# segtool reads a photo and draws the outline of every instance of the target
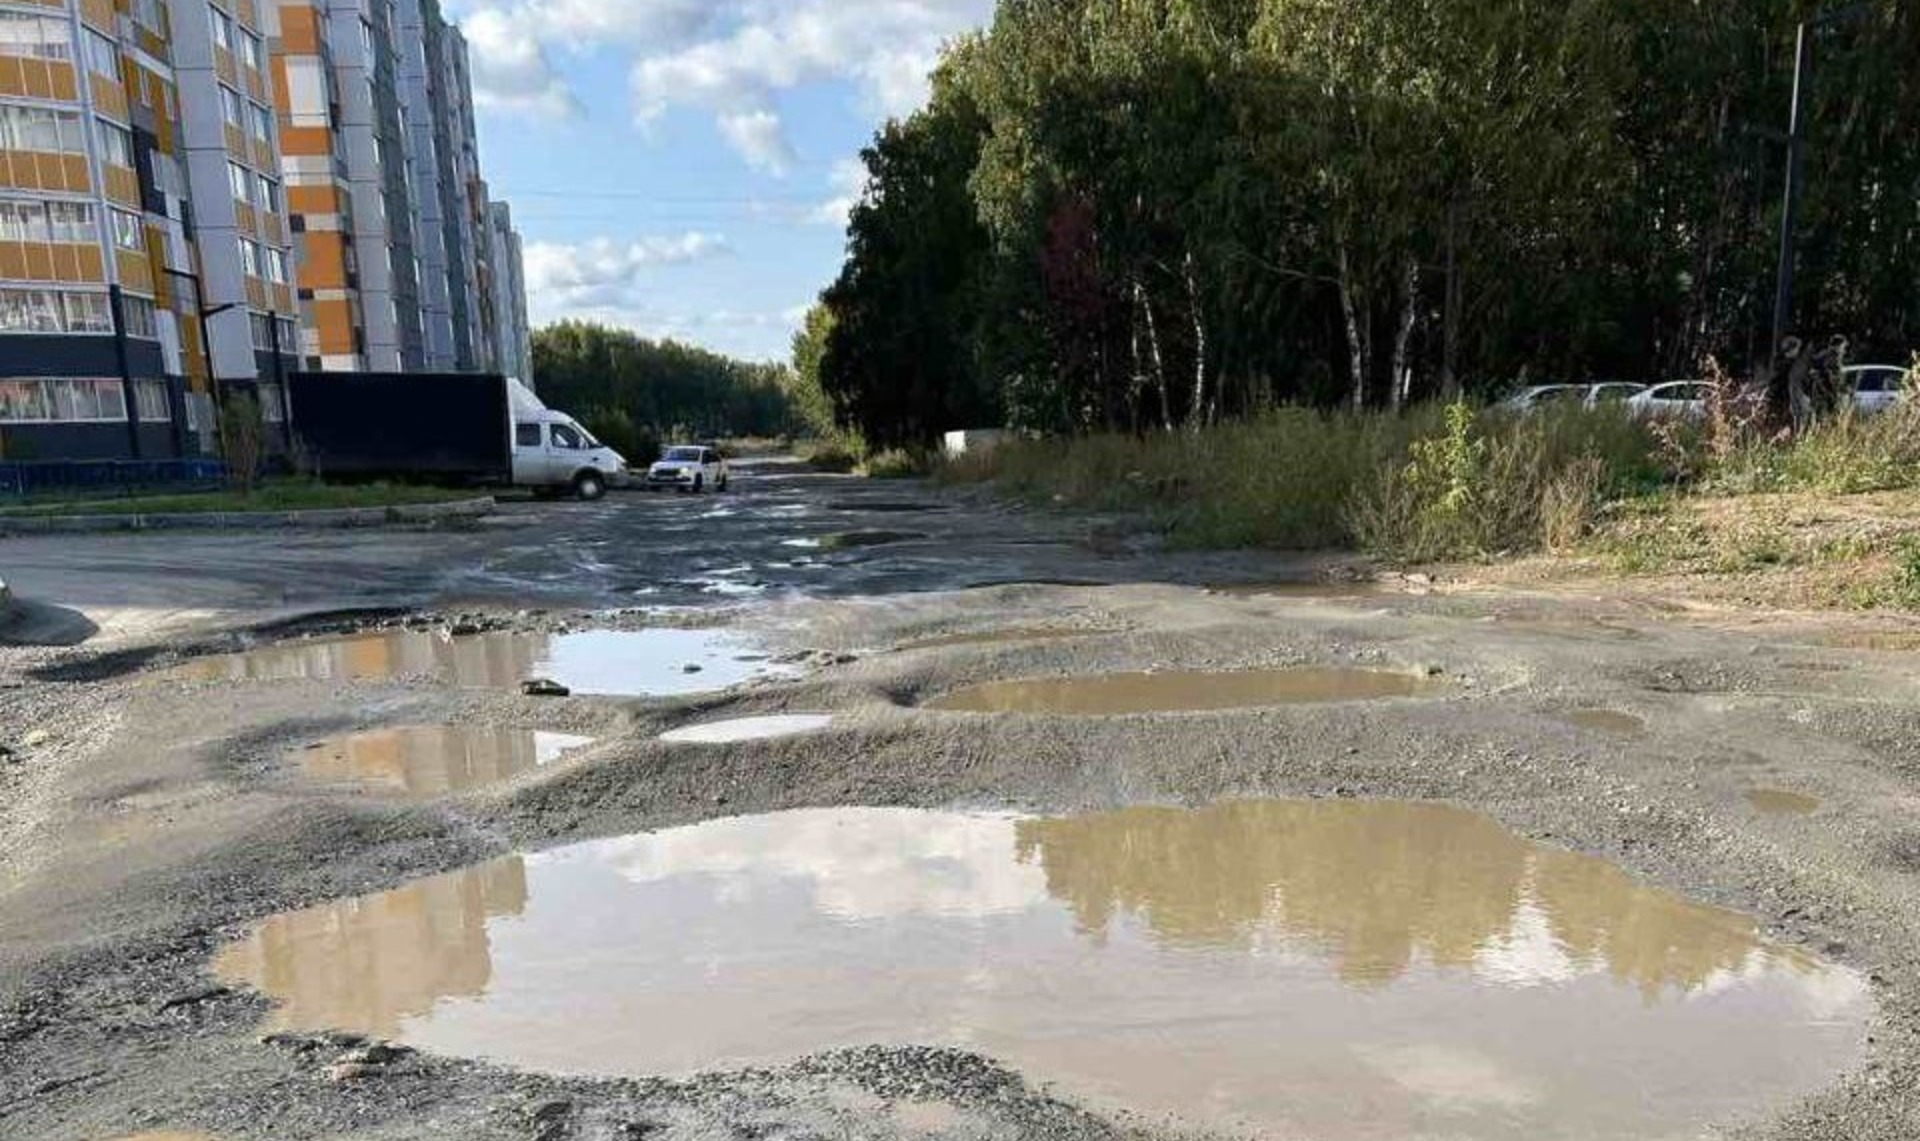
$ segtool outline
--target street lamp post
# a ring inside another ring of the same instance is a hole
[[[1778,374],[1780,355],[1792,325],[1797,249],[1797,221],[1801,202],[1805,143],[1805,100],[1812,75],[1814,36],[1822,29],[1869,17],[1876,7],[1871,3],[1859,3],[1821,15],[1798,25],[1792,101],[1787,137],[1786,183],[1781,224],[1779,260],[1771,352],[1772,372]]]

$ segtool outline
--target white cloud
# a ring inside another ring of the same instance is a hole
[[[810,84],[839,81],[853,85],[864,110],[878,116],[908,114],[925,100],[927,75],[943,42],[988,21],[994,0],[461,0],[449,9],[464,21],[474,48],[477,96],[491,105],[560,113],[577,103],[554,66],[555,54],[613,50],[631,58],[630,83],[635,119],[645,125],[674,107],[709,113],[724,138],[753,166],[778,173],[794,164],[794,149],[778,113],[781,94]]]
[[[779,117],[772,112],[762,110],[724,113],[718,119],[720,130],[731,146],[754,167],[776,175],[784,174],[796,160],[797,156],[785,133]]]
[[[622,242],[602,237],[577,244],[534,242],[524,247],[525,270],[530,307],[547,318],[580,314],[584,310],[638,308],[643,303],[645,271],[662,266],[682,265],[726,254],[729,248],[724,238],[697,231],[674,236],[653,236]]]
[[[496,10],[479,10],[462,25],[469,45],[472,66],[475,101],[481,106],[528,113],[549,118],[571,118],[582,109],[576,97],[555,72],[550,57],[540,41],[527,37],[506,13]]]

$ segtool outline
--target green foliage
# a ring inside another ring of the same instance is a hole
[[[619,453],[633,466],[638,467],[653,464],[659,457],[662,446],[658,434],[650,428],[637,426],[625,408],[602,406],[589,407],[577,419],[599,440]]]
[[[674,341],[651,341],[625,330],[587,322],[564,321],[534,332],[534,365],[543,402],[567,411],[596,410],[604,415],[623,414],[637,431],[683,438],[773,437],[790,434],[796,419],[789,397],[791,378],[785,366],[742,362]]]
[[[1885,604],[1896,608],[1920,611],[1920,538],[1909,538],[1901,543],[1896,553],[1896,567],[1892,582],[1886,593]]]
[[[984,125],[970,99],[941,77],[930,107],[904,121],[888,124],[864,154],[869,182],[849,221],[847,263],[794,347],[805,410],[812,399],[808,374],[818,375],[818,390],[831,401],[832,417],[810,408],[807,418],[818,431],[824,420],[877,448],[923,447],[949,429],[998,424],[998,401],[974,365],[973,337],[979,306],[974,299],[987,260],[987,236],[977,221],[966,181],[976,162]]]
[[[234,392],[226,395],[222,402],[218,422],[221,452],[227,468],[229,482],[243,497],[252,495],[262,473],[262,466],[266,453],[266,426],[258,400],[250,392]]]
[[[929,474],[934,465],[929,452],[923,449],[892,448],[871,455],[856,469],[864,476],[875,479],[900,479],[920,477]]]
[[[822,379],[840,424],[857,426],[878,446],[929,441],[937,430],[1005,421],[1042,431],[1131,433],[1197,427],[1290,404],[1402,406],[1420,398],[1490,397],[1516,380],[1691,376],[1709,353],[1748,364],[1766,351],[1777,227],[1778,155],[1749,132],[1778,120],[1787,100],[1793,27],[1810,9],[1796,0],[1419,3],[1389,0],[1002,0],[991,28],[948,51],[929,111],[884,129],[866,154],[870,181],[850,234],[847,264],[827,301],[838,318]],[[1886,190],[1920,183],[1920,6],[1897,0],[1874,0],[1870,17],[1823,58],[1805,114],[1820,129],[1820,175],[1806,189],[1800,326],[1850,334],[1859,360],[1908,351],[1920,337],[1920,197]],[[1676,458],[1699,459],[1698,441],[1686,440]]]

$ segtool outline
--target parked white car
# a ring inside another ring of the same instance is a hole
[[[1700,419],[1705,417],[1712,387],[1710,383],[1702,381],[1677,381],[1654,386],[1632,397],[1628,402],[1629,409],[1636,416],[1654,418]]]
[[[718,449],[704,446],[676,446],[666,450],[661,459],[649,468],[645,485],[649,491],[667,488],[697,493],[707,490],[727,491],[730,481],[730,471],[726,459]]]
[[[1576,404],[1588,408],[1626,402],[1645,390],[1645,385],[1617,382],[1607,383],[1547,385],[1530,387],[1501,402],[1500,407],[1509,411],[1523,413],[1545,408],[1570,406]]]
[[[1845,368],[1843,374],[1851,383],[1857,410],[1867,414],[1875,414],[1889,410],[1903,399],[1906,393],[1908,370],[1897,366],[1879,365],[1865,365]]]

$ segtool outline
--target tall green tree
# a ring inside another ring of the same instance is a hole
[[[745,362],[671,340],[653,341],[628,331],[590,322],[564,321],[534,332],[534,364],[542,399],[554,406],[584,413],[591,410],[611,423],[624,423],[654,436],[783,436],[795,427],[795,413],[789,398],[790,378],[785,366]]]

